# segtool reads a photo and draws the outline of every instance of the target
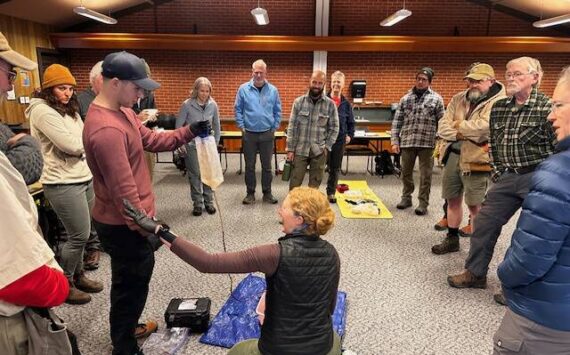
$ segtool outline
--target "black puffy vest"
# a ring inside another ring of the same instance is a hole
[[[272,276],[267,278],[266,311],[259,342],[259,351],[265,355],[326,355],[333,346],[333,333],[331,313],[331,307],[336,298],[340,271],[338,253],[332,245],[316,236],[308,236],[301,234],[290,234],[279,239],[281,253],[277,271]]]

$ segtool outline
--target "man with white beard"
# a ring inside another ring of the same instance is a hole
[[[463,272],[457,275],[449,276],[447,280],[450,286],[458,288],[486,288],[488,267],[493,255],[494,248],[503,227],[521,206],[529,191],[534,170],[543,161],[553,154],[556,141],[556,137],[551,123],[547,119],[551,109],[550,99],[538,90],[543,73],[539,60],[528,57],[520,57],[507,62],[505,77],[508,97],[497,101],[492,107],[489,124],[490,128],[489,144],[492,170],[492,184],[474,223],[469,253]],[[504,304],[504,297],[500,294],[495,296],[496,301]]]
[[[456,94],[450,102],[438,126],[438,136],[445,141],[439,153],[440,163],[444,166],[442,184],[442,196],[447,202],[447,212],[448,234],[442,242],[432,247],[432,252],[439,255],[459,251],[459,228],[463,214],[462,204],[464,198],[472,219],[475,219],[484,199],[487,188],[489,174],[491,169],[488,151],[489,131],[489,118],[492,106],[498,100],[505,97],[504,85],[495,80],[494,70],[490,65],[483,63],[473,63],[464,78],[468,85],[468,89]]]

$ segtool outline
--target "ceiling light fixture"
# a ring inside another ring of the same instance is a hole
[[[543,28],[561,24],[565,23],[570,22],[570,14],[565,14],[567,15],[563,15],[546,19],[534,22],[533,26],[537,28]]]
[[[380,25],[384,27],[388,27],[393,25],[399,22],[412,15],[411,11],[406,9],[405,6],[405,0],[403,3],[403,8],[397,11],[391,15],[380,22]]]
[[[258,1],[258,7],[252,10],[251,9],[251,13],[254,18],[257,25],[265,25],[269,24],[269,20],[268,13],[266,9],[260,7],[259,0]]]
[[[111,17],[105,15],[96,11],[89,9],[83,6],[82,2],[80,2],[80,6],[75,7],[73,10],[76,14],[93,19],[94,20],[107,24],[116,24],[117,20]]]

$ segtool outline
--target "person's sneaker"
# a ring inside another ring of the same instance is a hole
[[[486,288],[487,284],[487,280],[486,276],[478,277],[476,276],[468,270],[461,273],[456,275],[452,275],[448,276],[447,280],[449,285],[456,288]]]
[[[270,193],[268,193],[263,195],[263,202],[267,203],[274,204],[278,203],[278,200]]]
[[[419,205],[414,211],[416,215],[422,216],[426,214],[427,214],[427,206],[421,205]]]
[[[493,298],[495,302],[503,306],[506,306],[507,304],[506,298],[505,297],[503,293],[501,292],[502,293],[494,294]]]
[[[462,237],[471,237],[472,233],[472,224],[469,224],[463,227],[459,230],[459,235]]]
[[[447,230],[448,226],[447,218],[443,217],[441,220],[434,225],[434,229],[438,231],[442,231]]]
[[[69,291],[68,295],[65,301],[65,303],[74,305],[78,305],[85,304],[91,301],[91,297],[89,294],[78,289],[71,284],[70,283]]]
[[[401,202],[396,205],[397,209],[404,209],[408,208],[412,206],[412,202],[411,199],[408,199],[404,198],[400,201]]]
[[[82,273],[75,277],[73,282],[75,287],[80,290],[84,292],[93,293],[97,293],[102,291],[103,289],[103,284],[100,282],[93,280],[87,278],[83,272]]]
[[[460,247],[459,242],[459,237],[457,236],[451,236],[448,234],[444,240],[439,244],[432,246],[432,253],[433,253],[437,255],[441,255],[453,252],[455,252],[459,251]]]
[[[156,321],[150,320],[148,320],[144,323],[140,323],[136,326],[135,331],[135,338],[140,338],[147,337],[151,334],[157,331],[158,327],[158,325]]]
[[[333,204],[337,202],[337,200],[334,194],[330,194],[327,196],[329,203]]]
[[[192,215],[195,216],[201,216],[202,214],[202,207],[198,206],[196,206],[193,208]]]
[[[255,198],[254,194],[249,194],[249,192],[243,200],[242,203],[248,205],[253,204],[255,202]]]
[[[87,250],[85,251],[84,260],[84,269],[87,270],[95,270],[99,268],[100,252],[99,250]]]
[[[205,208],[206,212],[211,215],[215,214],[216,212],[216,208],[212,205],[206,205]]]

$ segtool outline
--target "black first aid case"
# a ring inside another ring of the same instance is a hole
[[[165,321],[168,328],[177,327],[185,327],[190,328],[191,331],[201,333],[206,331],[208,327],[210,316],[210,312],[211,300],[208,298],[173,298],[170,302],[165,313]]]

